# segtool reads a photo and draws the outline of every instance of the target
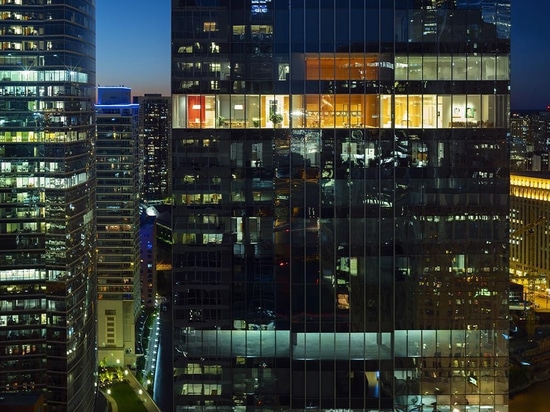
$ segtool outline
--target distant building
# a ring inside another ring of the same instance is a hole
[[[97,126],[97,202],[98,298],[98,359],[110,364],[135,365],[135,321],[141,305],[140,274],[140,252],[139,235],[140,223],[139,170],[138,105],[131,103],[131,89],[123,87],[100,87],[98,91],[98,102],[96,106]]]
[[[24,403],[46,411],[93,411],[96,393],[96,297],[95,164],[95,131],[93,106],[95,99],[95,0],[24,1],[0,1],[0,317],[0,411],[38,410],[21,408]]]
[[[545,172],[550,170],[549,156],[550,142],[550,111],[540,112],[525,112],[514,113],[511,117],[510,121],[511,143],[510,149],[511,153],[511,166],[512,170],[525,171],[531,171],[535,172],[540,171]]]
[[[521,139],[528,143],[529,129],[530,120],[529,122],[529,116],[518,113],[513,113],[510,119],[510,125],[511,137],[514,139]]]
[[[539,293],[544,294],[549,287],[550,266],[550,174],[547,170],[546,172],[514,172],[510,177],[510,276],[513,281],[523,286],[529,300],[533,300],[535,294]]]
[[[530,116],[530,124],[529,137],[535,150],[539,150],[543,149],[547,151],[550,146],[550,111],[541,111]]]
[[[157,259],[156,219],[159,212],[151,205],[141,205],[140,222],[140,255],[141,259],[140,264],[141,294],[141,305],[151,308],[155,306],[156,301],[157,287],[156,269]]]
[[[533,152],[531,159],[531,171],[543,171],[548,172],[550,168],[549,167],[550,163],[549,162],[549,151],[542,151]]]
[[[146,94],[142,96],[134,97],[134,102],[140,105],[139,125],[140,137],[143,153],[141,160],[143,171],[140,191],[143,203],[158,203],[170,201],[172,191],[171,170],[172,148],[171,135],[171,97],[155,94]]]

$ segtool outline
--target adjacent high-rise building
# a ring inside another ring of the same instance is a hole
[[[509,170],[508,142],[510,25],[510,0],[279,1],[265,0],[172,1],[173,211],[173,328],[174,410],[302,410],[413,411],[506,411],[508,402],[508,232]]]
[[[549,195],[550,191],[550,174],[546,171],[515,171],[511,173],[510,218],[510,274],[513,281],[523,286],[524,294],[521,298],[534,303],[537,296],[547,294],[550,272],[549,261],[546,256],[549,242],[547,229],[550,219]]]
[[[96,387],[96,325],[95,218],[94,117],[95,85],[95,1],[47,1],[1,1],[0,8],[0,276],[0,398],[44,407],[48,411],[92,411],[94,406]]]
[[[97,155],[97,246],[98,254],[97,267],[98,289],[98,359],[110,365],[135,366],[135,322],[141,306],[140,273],[140,243],[139,150],[138,125],[139,105],[131,103],[131,89],[124,87],[99,87],[96,109],[97,135],[96,151]]]
[[[169,96],[163,96],[159,94],[146,94],[142,96],[134,97],[134,102],[140,105],[139,126],[140,140],[143,153],[141,157],[142,167],[141,196],[143,202],[155,204],[170,202],[172,189],[171,152],[171,100]]]
[[[141,305],[146,308],[154,308],[157,304],[157,255],[157,227],[156,220],[159,213],[154,206],[148,205],[142,205],[140,208],[140,278],[141,300]]]

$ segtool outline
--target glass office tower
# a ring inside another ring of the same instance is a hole
[[[138,132],[139,104],[131,104],[131,89],[126,87],[99,87],[96,109],[97,137],[96,147],[97,155],[97,246],[98,256],[97,267],[98,289],[98,356],[100,361],[107,365],[131,367],[136,367],[135,340],[135,321],[141,306],[140,275],[140,215],[139,143]]]
[[[174,236],[173,263],[174,410],[300,410],[415,411],[508,411],[508,269],[507,226],[509,178],[507,140],[509,101],[509,1],[427,0],[300,0],[289,2],[265,0],[172,1],[172,60]]]
[[[93,104],[95,99],[95,1],[78,1],[15,0],[0,2],[0,241],[2,252],[0,256],[0,393],[43,392],[47,411],[90,411],[94,405],[96,369],[96,317],[95,232],[94,219],[95,189]]]

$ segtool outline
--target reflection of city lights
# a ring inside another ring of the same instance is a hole
[[[107,389],[107,394],[110,395],[111,394],[111,390],[109,389]]]

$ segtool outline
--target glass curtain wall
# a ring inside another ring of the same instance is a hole
[[[62,1],[30,0],[0,1],[0,245],[0,396],[23,392],[44,395],[45,411],[90,411],[94,408],[96,385],[96,295],[94,207],[95,199],[94,138],[95,62],[95,2],[83,0]]]
[[[411,411],[426,408],[444,411],[508,410],[508,276],[507,227],[509,176],[506,142],[509,105],[509,1],[465,2],[446,1],[334,2],[301,0],[288,3],[261,0],[249,2],[217,1],[172,6],[172,86],[174,169],[173,329],[174,407],[177,411],[214,407],[225,410],[334,410]]]

